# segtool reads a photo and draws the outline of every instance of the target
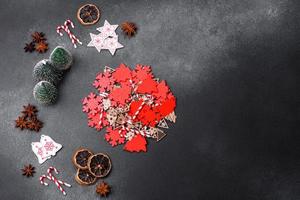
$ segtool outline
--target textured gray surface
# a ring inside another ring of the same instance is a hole
[[[75,171],[71,162],[71,157],[75,149],[81,146],[89,148],[95,152],[105,152],[110,155],[113,163],[113,170],[106,180],[113,188],[113,192],[108,199],[128,199],[132,200],[161,199],[262,199],[295,200],[300,198],[299,182],[300,178],[299,165],[300,158],[299,139],[299,88],[299,52],[300,26],[299,1],[277,0],[263,0],[165,1],[156,0],[140,1],[93,1],[101,8],[102,14],[100,21],[95,26],[85,27],[78,24],[75,16],[77,8],[86,1],[62,0],[41,1],[35,0],[18,1],[1,0],[0,5],[1,33],[0,42],[1,75],[0,80],[0,125],[1,129],[0,150],[0,199],[40,199],[99,199],[95,193],[95,186],[84,187],[76,184],[73,178]],[[104,65],[115,67],[122,62],[132,66],[138,63],[152,65],[154,74],[162,79],[166,79],[178,99],[177,115],[179,121],[167,131],[168,135],[161,143],[149,142],[148,153],[132,154],[122,151],[122,147],[112,148],[103,140],[103,131],[99,133],[87,126],[86,117],[81,111],[81,99],[92,90],[92,81],[98,71],[102,70]],[[34,65],[40,60],[47,57],[56,45],[65,45],[73,54],[76,61],[59,87],[59,100],[55,105],[46,107],[39,106],[39,118],[46,124],[39,134],[14,129],[14,121],[24,104],[31,103],[36,104],[32,96],[33,83],[31,74]],[[120,37],[120,41],[126,47],[117,51],[113,57],[107,52],[99,53],[93,48],[85,47],[90,40],[89,32],[97,33],[96,28],[102,25],[105,19],[114,24],[128,20],[136,22],[140,28],[136,37],[130,40]],[[47,134],[65,147],[56,156],[40,166],[30,147],[30,143],[39,140],[40,134]],[[58,176],[72,184],[72,188],[66,190],[68,194],[65,198],[54,186],[44,187],[39,184],[38,178],[51,164],[63,172]],[[24,43],[30,40],[30,34],[34,31],[42,31],[46,33],[51,49],[45,54],[23,53]],[[76,22],[74,31],[84,44],[75,50],[66,36],[59,38],[54,28],[68,18]],[[21,176],[20,169],[24,165],[32,162],[37,171],[34,178],[27,179]]]

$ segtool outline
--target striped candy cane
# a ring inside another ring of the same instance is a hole
[[[82,42],[70,31],[69,26],[70,24],[73,29],[74,29],[74,25],[72,21],[68,19],[64,23],[64,25],[58,26],[56,30],[57,33],[61,36],[63,36],[62,30],[64,30],[68,35],[70,39],[74,46],[74,48],[77,48],[76,43],[82,44]]]
[[[47,175],[42,175],[42,177],[41,175],[39,179],[41,184],[47,186],[48,186],[48,183],[44,182],[44,179],[49,177],[45,176]]]
[[[98,122],[99,127],[100,127],[102,123],[103,115],[104,110],[102,108],[100,111],[99,120],[99,124]]]
[[[40,176],[39,180],[42,185],[48,186],[48,183],[45,182],[44,179],[47,179],[54,182],[58,188],[63,194],[64,195],[66,195],[66,193],[64,189],[63,189],[61,185],[64,185],[68,187],[71,187],[71,185],[67,183],[57,179],[57,178],[52,175],[52,171],[54,171],[57,175],[58,173],[58,172],[56,168],[51,166],[50,166],[47,171],[47,174],[49,175],[44,175]]]
[[[146,102],[144,100],[137,110],[132,118],[134,120],[140,112],[143,107],[144,106]]]

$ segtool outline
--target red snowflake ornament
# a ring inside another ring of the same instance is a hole
[[[102,102],[102,98],[91,92],[89,96],[84,98],[82,103],[83,105],[83,112],[86,112],[91,114],[95,114],[99,111],[99,107]]]
[[[96,78],[96,79],[93,84],[94,87],[101,93],[105,92],[109,92],[112,88],[114,83],[114,79],[115,78],[111,77],[111,73],[108,71],[107,71],[103,73],[99,73]]]
[[[136,69],[132,72],[133,80],[136,83],[138,83],[148,78],[153,78],[153,76],[152,71],[150,66],[136,65]]]
[[[90,113],[88,115],[88,126],[91,127],[92,127],[99,131],[104,127],[108,125],[109,124],[106,118],[106,112],[102,111],[98,111],[98,112],[94,114]]]
[[[105,140],[108,142],[113,146],[119,145],[120,144],[124,144],[125,142],[125,138],[122,134],[122,130],[121,132],[120,129],[114,129],[111,127],[109,127],[105,130],[107,131],[105,135]]]

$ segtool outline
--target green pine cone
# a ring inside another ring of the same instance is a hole
[[[72,63],[73,59],[71,53],[65,48],[61,46],[57,46],[52,52],[50,56],[50,60],[53,65],[58,69],[60,70],[64,70],[69,69]]]
[[[45,59],[40,61],[34,66],[33,73],[34,80],[38,82],[44,80],[49,82],[55,85],[57,85],[59,81],[63,78],[63,72],[54,67],[50,61],[51,60]]]
[[[33,90],[33,95],[35,99],[36,99],[38,103],[46,105],[51,104],[53,104],[56,100],[58,95],[58,91],[56,87],[54,85],[47,81],[39,81],[35,86]]]

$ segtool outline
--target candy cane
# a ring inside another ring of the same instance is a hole
[[[133,129],[129,129],[127,126],[127,124],[133,125],[132,119],[133,121],[137,116],[145,104],[146,103],[144,100],[137,110],[132,118],[131,120],[131,118],[127,119],[126,123],[122,125],[120,130],[119,131],[120,136],[123,137],[122,131],[126,131],[128,132],[133,131],[134,133],[138,133],[137,131]]]
[[[122,125],[120,130],[118,132],[122,138],[123,137],[125,136],[122,133],[122,131],[133,132],[135,134],[141,134],[143,136],[150,137],[150,134],[146,132],[144,133],[143,131],[132,129],[134,128],[128,128],[127,126],[128,124],[133,125],[132,119],[133,121],[138,115],[142,109],[143,107],[146,103],[146,101],[143,101],[134,114],[135,115],[131,118],[129,115],[129,119],[127,119],[126,123]],[[151,101],[150,103],[152,104],[153,102]],[[100,114],[100,118],[101,120],[101,116]],[[100,125],[100,122],[99,123]]]
[[[74,46],[74,48],[77,48],[76,43],[82,44],[77,37],[73,34],[69,28],[69,24],[74,30],[74,25],[72,21],[68,19],[64,23],[64,25],[58,26],[56,30],[57,33],[61,36],[63,36],[62,30],[64,30],[68,35],[70,39]]]
[[[50,166],[47,171],[48,175],[51,174],[52,176],[51,172],[54,171],[57,175],[58,173],[58,172],[56,168],[51,166]]]
[[[99,124],[98,122],[99,128],[101,124],[102,124],[103,114],[103,109],[100,110],[99,120]]]
[[[41,184],[47,186],[48,186],[48,183],[44,182],[44,179],[49,177],[45,176],[47,175],[42,175],[42,177],[41,175],[39,179]]]
[[[61,185],[64,185],[68,187],[71,187],[71,185],[67,183],[57,179],[57,178],[53,176],[51,172],[54,171],[57,175],[58,173],[58,172],[56,168],[51,166],[50,166],[47,171],[47,174],[49,175],[44,175],[40,176],[39,180],[42,185],[48,186],[48,183],[44,182],[44,179],[47,178],[49,180],[54,182],[58,188],[63,194],[64,195],[66,195],[66,193],[62,187]]]
[[[144,100],[137,110],[132,118],[134,120],[140,112],[144,105],[145,105],[145,101]]]
[[[108,97],[108,93],[103,92],[98,94],[103,97]]]
[[[56,168],[51,166],[51,167],[48,168],[47,172],[49,176],[53,179],[55,179],[55,178],[51,173],[51,171],[55,171],[56,174],[58,174],[58,172]],[[64,185],[68,187],[71,187],[71,185],[67,183],[60,180],[56,180],[58,179],[55,180],[59,182],[59,183]]]

